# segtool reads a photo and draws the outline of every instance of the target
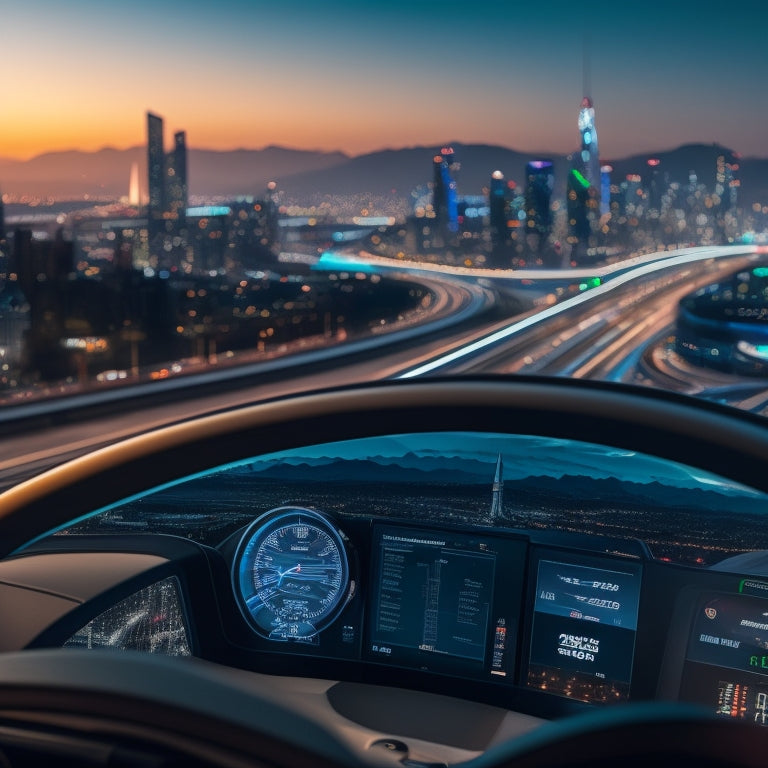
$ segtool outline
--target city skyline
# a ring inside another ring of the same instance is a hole
[[[341,0],[318,6],[299,0],[276,7],[238,0],[217,14],[206,3],[165,0],[158,5],[139,0],[126,9],[81,0],[62,6],[47,0],[36,0],[14,9],[14,31],[4,52],[6,61],[19,62],[4,88],[0,157],[23,160],[47,152],[74,149],[93,151],[105,146],[123,148],[142,145],[146,110],[173,116],[170,128],[187,130],[189,147],[226,150],[276,145],[359,155],[382,149],[456,141],[496,144],[528,152],[573,152],[580,146],[575,117],[584,94],[592,97],[597,115],[602,157],[611,158],[693,142],[724,144],[746,156],[768,157],[768,143],[762,128],[768,117],[761,81],[765,63],[757,21],[763,14],[760,4],[743,0],[730,5],[727,18],[687,1],[668,8],[651,1],[639,16],[612,3],[595,0],[588,10],[558,2],[548,4],[548,13],[494,1],[467,6],[455,2],[375,3],[364,6]],[[583,67],[585,37],[588,41],[587,67]]]

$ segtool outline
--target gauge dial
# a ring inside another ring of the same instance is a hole
[[[238,546],[233,569],[233,582],[238,602],[245,616],[260,634],[274,640],[308,640],[313,638],[336,618],[346,603],[350,593],[349,565],[344,542],[330,520],[319,512],[295,507],[286,507],[273,510],[256,520],[246,531]]]

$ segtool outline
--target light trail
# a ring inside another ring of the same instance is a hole
[[[729,258],[754,254],[756,250],[752,247],[719,247],[697,249],[674,256],[665,256],[629,269],[621,269],[620,274],[580,295],[572,297],[529,316],[476,341],[401,374],[395,378],[408,379],[425,375],[489,348],[539,324],[544,321],[558,316],[580,306],[596,300],[630,283],[671,268],[677,267],[717,258]],[[560,273],[562,277],[568,273]]]

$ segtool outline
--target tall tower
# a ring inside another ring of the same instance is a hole
[[[507,236],[507,223],[506,208],[507,204],[506,195],[506,184],[503,173],[497,170],[492,173],[489,191],[489,205],[491,237],[494,244],[498,244],[504,241]]]
[[[492,497],[490,515],[493,523],[498,523],[504,521],[503,496],[503,463],[501,453],[499,453],[497,459],[496,467],[492,487]]]
[[[433,207],[437,227],[443,238],[443,244],[458,232],[458,211],[457,186],[451,172],[458,167],[453,148],[445,147],[433,159]]]
[[[577,262],[586,254],[589,247],[595,244],[600,227],[602,191],[602,185],[594,107],[590,96],[584,96],[581,103],[578,119],[578,126],[581,137],[581,150],[572,156],[572,166],[566,183],[567,197],[567,208],[570,234],[569,239],[571,246],[571,262]]]
[[[597,132],[595,124],[595,112],[591,98],[586,95],[582,100],[578,120],[578,127],[581,135],[580,168],[582,174],[595,189],[595,196],[599,209],[601,197],[601,183]]]
[[[611,196],[611,174],[613,171],[613,167],[607,164],[600,167],[601,181],[601,200],[600,211],[602,215],[610,212]]]
[[[186,138],[185,132],[181,131],[174,134],[174,149],[166,155],[164,151],[163,130],[163,120],[158,116],[147,112],[147,135],[149,202],[147,214],[149,250],[152,266],[171,272],[180,269],[186,238],[185,223],[188,193]]]
[[[172,219],[183,222],[185,218],[188,205],[187,159],[186,138],[185,131],[180,131],[174,134],[174,149],[167,155],[166,170],[167,184],[166,188],[168,211]]]
[[[527,163],[526,168],[526,183],[525,196],[527,227],[528,234],[535,234],[545,239],[549,234],[551,226],[551,212],[550,208],[551,196],[554,185],[554,166],[550,160],[534,160]]]
[[[165,179],[165,158],[163,142],[163,118],[148,112],[147,117],[148,184],[149,192],[149,219],[160,218],[166,210]]]

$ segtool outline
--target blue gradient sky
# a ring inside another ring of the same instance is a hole
[[[191,147],[222,149],[279,145],[360,153],[377,149],[454,141],[495,143],[526,151],[570,152],[577,146],[576,116],[583,90],[582,49],[586,31],[590,41],[591,85],[603,158],[670,148],[689,141],[720,142],[748,156],[768,156],[768,101],[763,94],[768,60],[763,31],[768,15],[764,2],[735,0],[718,8],[699,2],[535,2],[529,7],[502,0],[466,2],[388,2],[231,0],[225,4],[187,0],[134,0],[119,4],[93,0],[1,0],[4,63],[0,156],[26,158],[44,151],[74,148],[127,147],[144,143],[144,113],[148,108],[164,116],[169,130],[186,129]]]

